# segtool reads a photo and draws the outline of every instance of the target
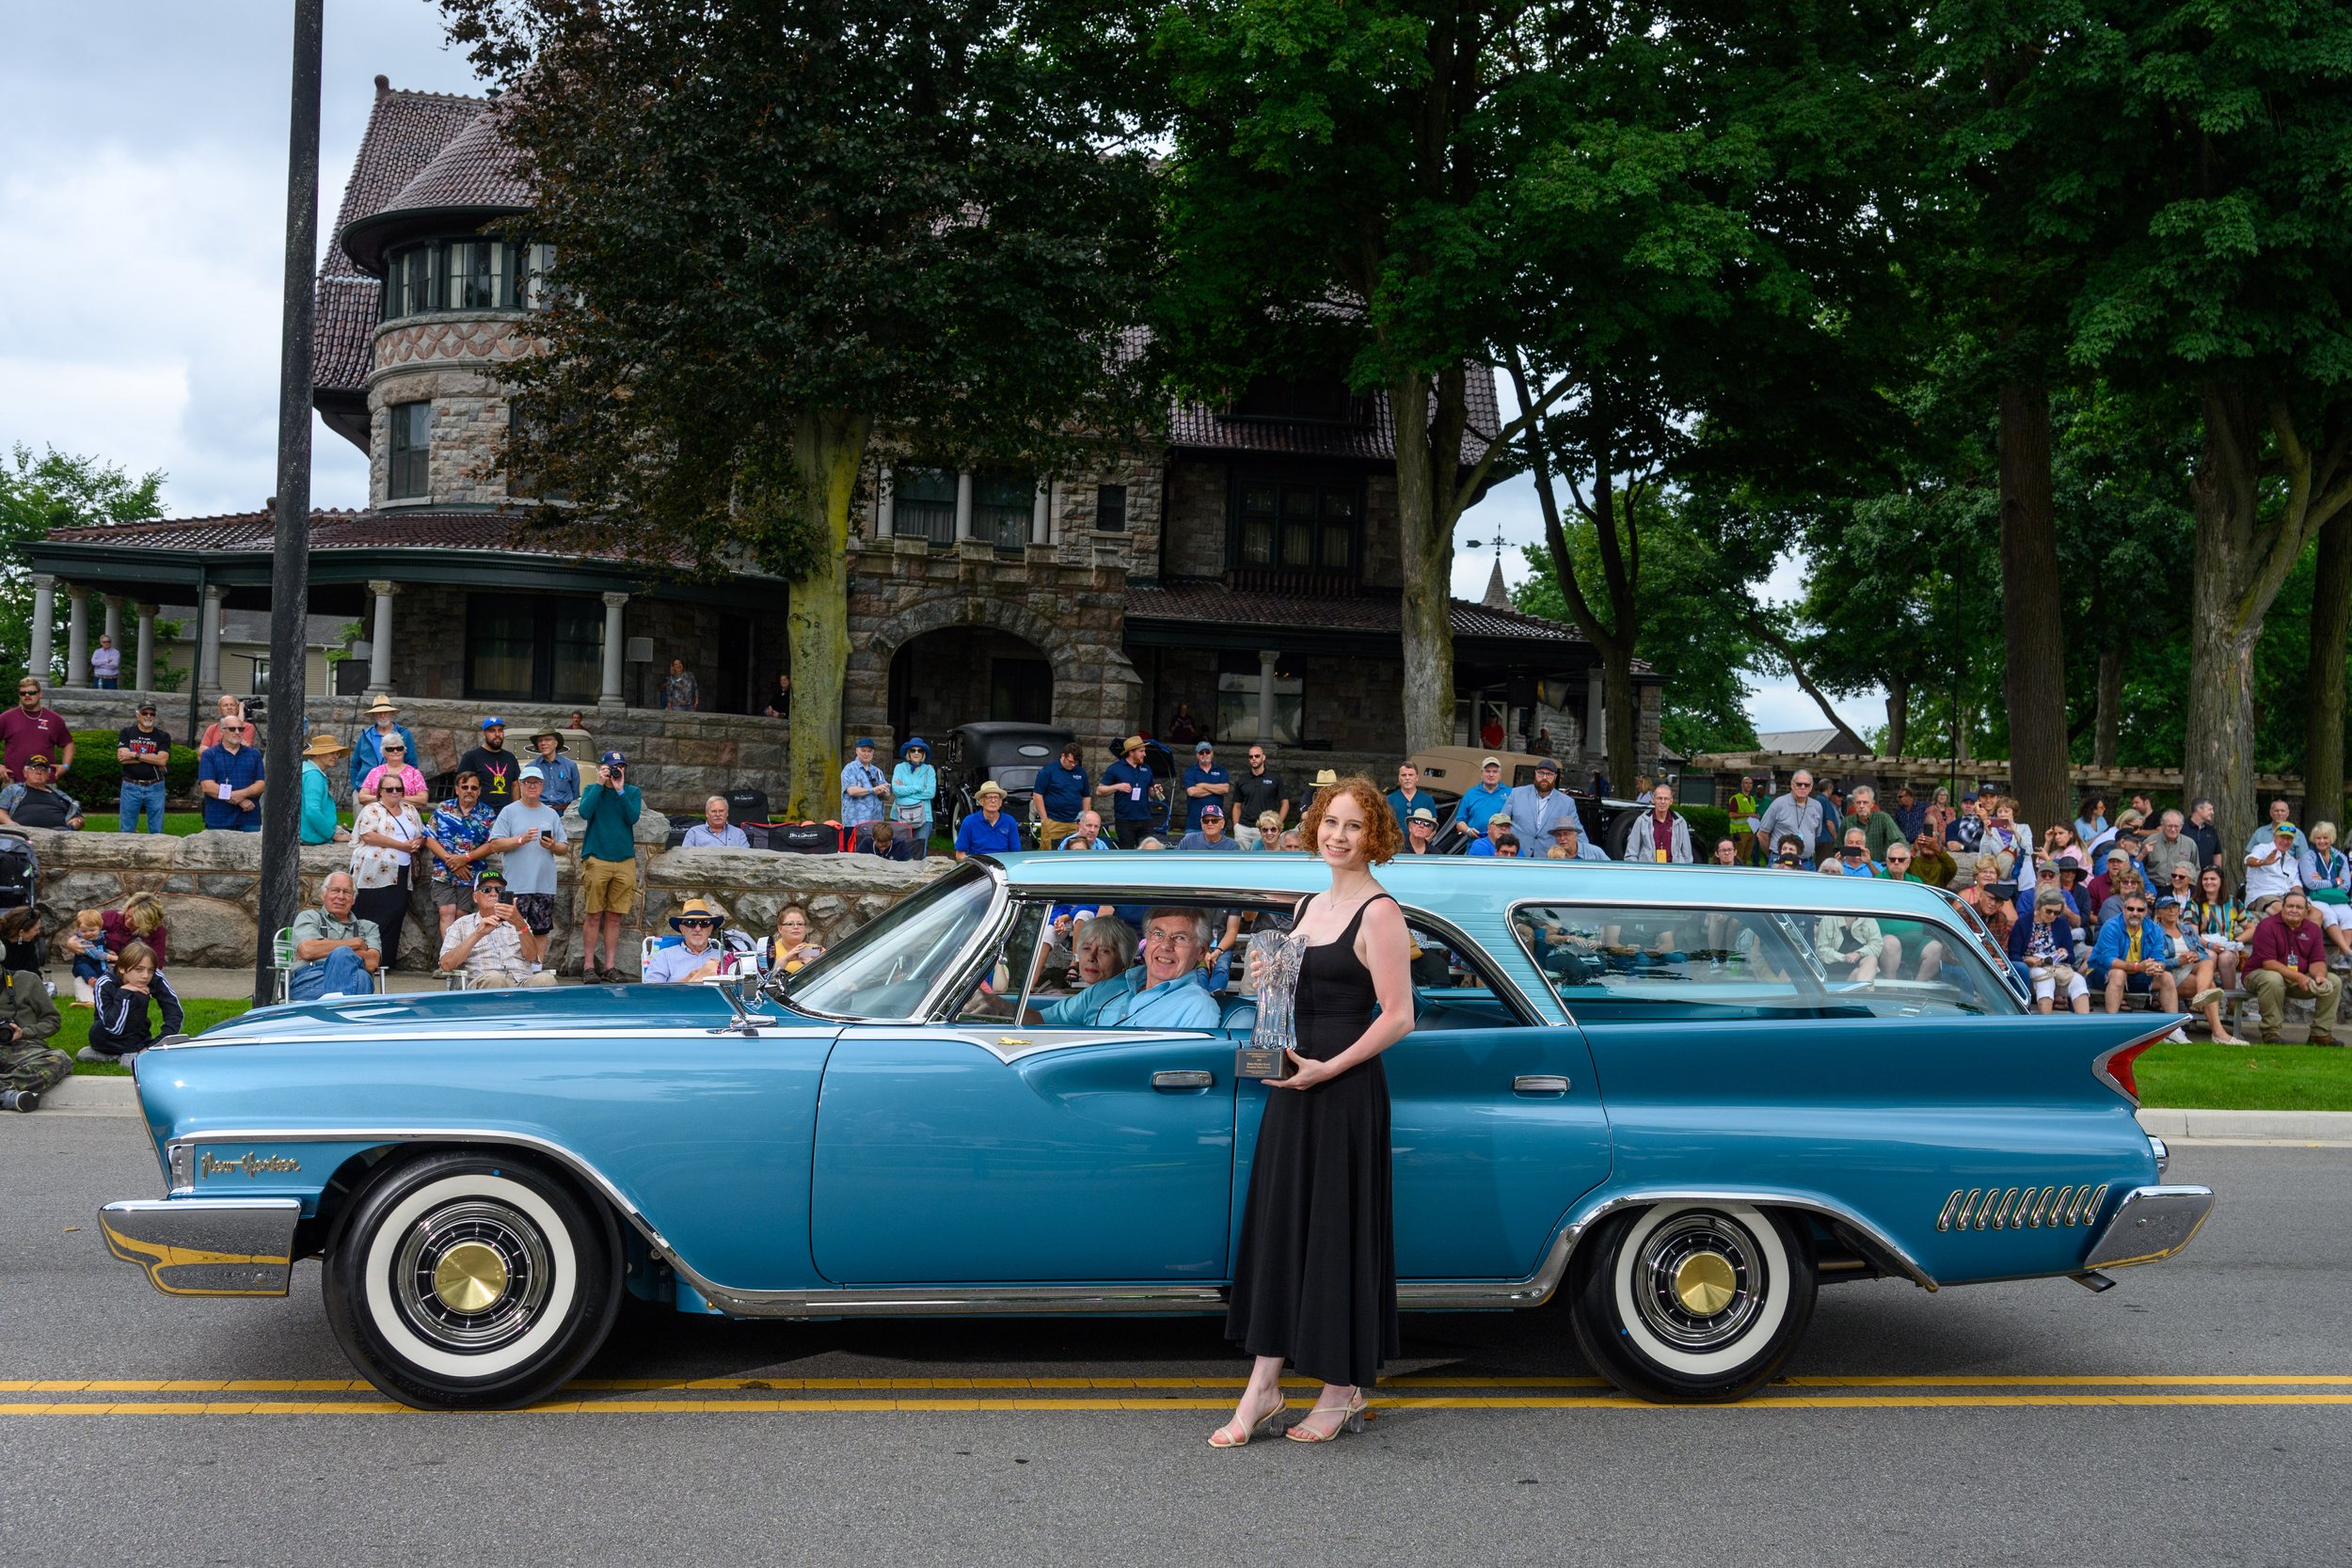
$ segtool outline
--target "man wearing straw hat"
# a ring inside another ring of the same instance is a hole
[[[998,782],[991,780],[982,784],[975,795],[979,809],[964,816],[959,826],[954,846],[956,860],[961,861],[972,853],[1014,851],[1022,848],[1019,823],[1002,811],[1007,793]]]
[[[1128,736],[1120,744],[1120,758],[1103,768],[1094,794],[1112,796],[1112,817],[1116,840],[1121,848],[1136,848],[1150,832],[1152,812],[1150,800],[1160,788],[1146,762],[1146,742],[1140,734]]]
[[[669,918],[670,927],[682,937],[680,944],[657,949],[644,964],[643,979],[647,984],[674,983],[709,978],[721,974],[726,952],[714,941],[718,928],[718,914],[703,898],[691,898]]]
[[[351,749],[330,735],[323,732],[312,736],[302,752],[301,781],[300,840],[304,845],[319,845],[348,840],[350,832],[339,823],[337,807],[325,768],[344,756]]]

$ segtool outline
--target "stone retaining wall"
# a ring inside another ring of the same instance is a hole
[[[533,728],[566,725],[575,711],[591,738],[586,747],[574,740],[567,752],[581,768],[583,783],[594,781],[596,754],[607,748],[622,750],[630,759],[629,777],[653,807],[675,815],[698,818],[707,796],[741,786],[768,789],[775,810],[782,811],[788,741],[785,722],[761,717],[665,712],[659,709],[510,704],[394,696],[424,756],[414,761],[429,775],[453,769],[464,752],[478,743],[480,719],[493,713],[508,721],[508,746],[527,758]],[[138,693],[64,688],[50,693],[50,703],[75,729],[119,727],[133,722]],[[310,695],[306,704],[307,729],[350,739],[368,723],[363,710],[371,697]],[[159,722],[185,745],[186,694],[159,694]],[[94,812],[113,813],[110,801],[84,801]],[[209,701],[199,709],[205,724],[215,716]],[[330,769],[340,786],[343,775]]]
[[[41,870],[39,907],[53,942],[82,909],[118,908],[134,892],[154,892],[165,905],[169,962],[176,967],[244,967],[252,964],[258,942],[259,834],[211,831],[181,838],[160,835],[31,832]],[[817,941],[829,945],[945,870],[949,859],[906,865],[862,855],[803,855],[718,849],[664,849],[668,821],[649,809],[637,824],[640,901],[626,922],[620,965],[634,974],[642,938],[650,932],[667,933],[667,915],[688,897],[706,896],[728,912],[730,924],[758,935],[768,932],[782,907],[797,901],[809,909]],[[548,958],[562,974],[579,973],[581,917],[577,863],[563,866]],[[429,972],[437,958],[439,921],[421,887],[413,893],[397,967],[404,972]],[[318,846],[301,850],[302,901],[314,907],[324,877],[349,864],[348,846]],[[575,844],[581,831],[576,813],[568,819]]]

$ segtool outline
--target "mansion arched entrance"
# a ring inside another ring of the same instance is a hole
[[[1052,723],[1055,712],[1054,669],[1045,651],[1022,637],[987,626],[956,626],[912,637],[893,656],[889,672],[887,709],[890,731],[898,738],[916,734],[935,737],[958,725],[980,720]]]

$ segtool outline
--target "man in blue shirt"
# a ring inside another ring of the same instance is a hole
[[[1103,822],[1100,814],[1090,809],[1080,813],[1076,828],[1058,847],[1061,851],[1104,851],[1114,848],[1112,844],[1103,832]]]
[[[1470,835],[1484,837],[1488,821],[1497,814],[1507,810],[1510,789],[1502,782],[1502,766],[1499,758],[1489,755],[1482,761],[1479,782],[1463,794],[1448,825]]]
[[[204,828],[258,832],[261,823],[259,799],[265,787],[262,759],[259,750],[247,744],[247,724],[231,719],[221,723],[219,743],[200,754],[198,771]]]
[[[1144,922],[1140,948],[1142,964],[1033,1011],[1033,1022],[1043,1026],[1071,1028],[1215,1029],[1222,1015],[1216,1000],[1202,984],[1201,958],[1208,944],[1210,923],[1206,911],[1173,907],[1152,909]]]
[[[1057,849],[1064,839],[1073,833],[1090,794],[1088,775],[1080,764],[1079,746],[1073,741],[1063,746],[1057,760],[1040,768],[1035,777],[1033,798],[1042,824],[1041,848]]]
[[[1409,833],[1411,812],[1429,804],[1429,798],[1418,788],[1418,768],[1408,762],[1400,765],[1397,770],[1398,787],[1388,794],[1387,799],[1401,832]]]
[[[979,809],[964,816],[959,826],[953,847],[958,862],[974,853],[1015,851],[1022,847],[1018,822],[1001,810],[1007,794],[998,783],[993,780],[985,782],[975,794]]]
[[[866,830],[852,836],[863,842],[871,832],[870,825],[883,819],[891,789],[886,777],[875,763],[875,741],[869,736],[857,739],[854,758],[843,766],[840,774],[842,800],[837,819],[844,828]]]
[[[1153,813],[1149,800],[1156,784],[1145,760],[1145,741],[1140,735],[1128,736],[1120,745],[1121,759],[1105,767],[1095,793],[1113,796],[1113,820],[1119,847],[1135,849],[1149,833]]]
[[[1554,823],[1551,832],[1551,844],[1567,851],[1565,858],[1578,860],[1608,862],[1609,856],[1597,847],[1584,841],[1580,826],[1572,819],[1564,819]]]
[[[1213,744],[1203,739],[1195,748],[1196,763],[1184,773],[1183,782],[1186,799],[1185,827],[1189,830],[1198,830],[1204,805],[1214,801],[1221,809],[1231,790],[1230,774],[1215,763]]]
[[[1212,800],[1201,804],[1200,815],[1200,826],[1182,838],[1176,847],[1181,850],[1239,851],[1239,842],[1226,834],[1223,808]]]

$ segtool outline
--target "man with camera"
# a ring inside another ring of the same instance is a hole
[[[438,964],[442,973],[464,973],[468,990],[553,985],[556,976],[533,966],[524,957],[523,939],[528,926],[517,909],[505,901],[504,873],[493,864],[479,872],[473,889],[473,911],[453,922],[442,942]]]
[[[625,977],[616,963],[623,920],[638,895],[633,829],[643,811],[639,788],[626,783],[627,760],[623,752],[611,749],[601,754],[596,782],[586,786],[577,806],[585,823],[581,853],[581,879],[585,916],[581,968],[585,980],[617,982]]]

